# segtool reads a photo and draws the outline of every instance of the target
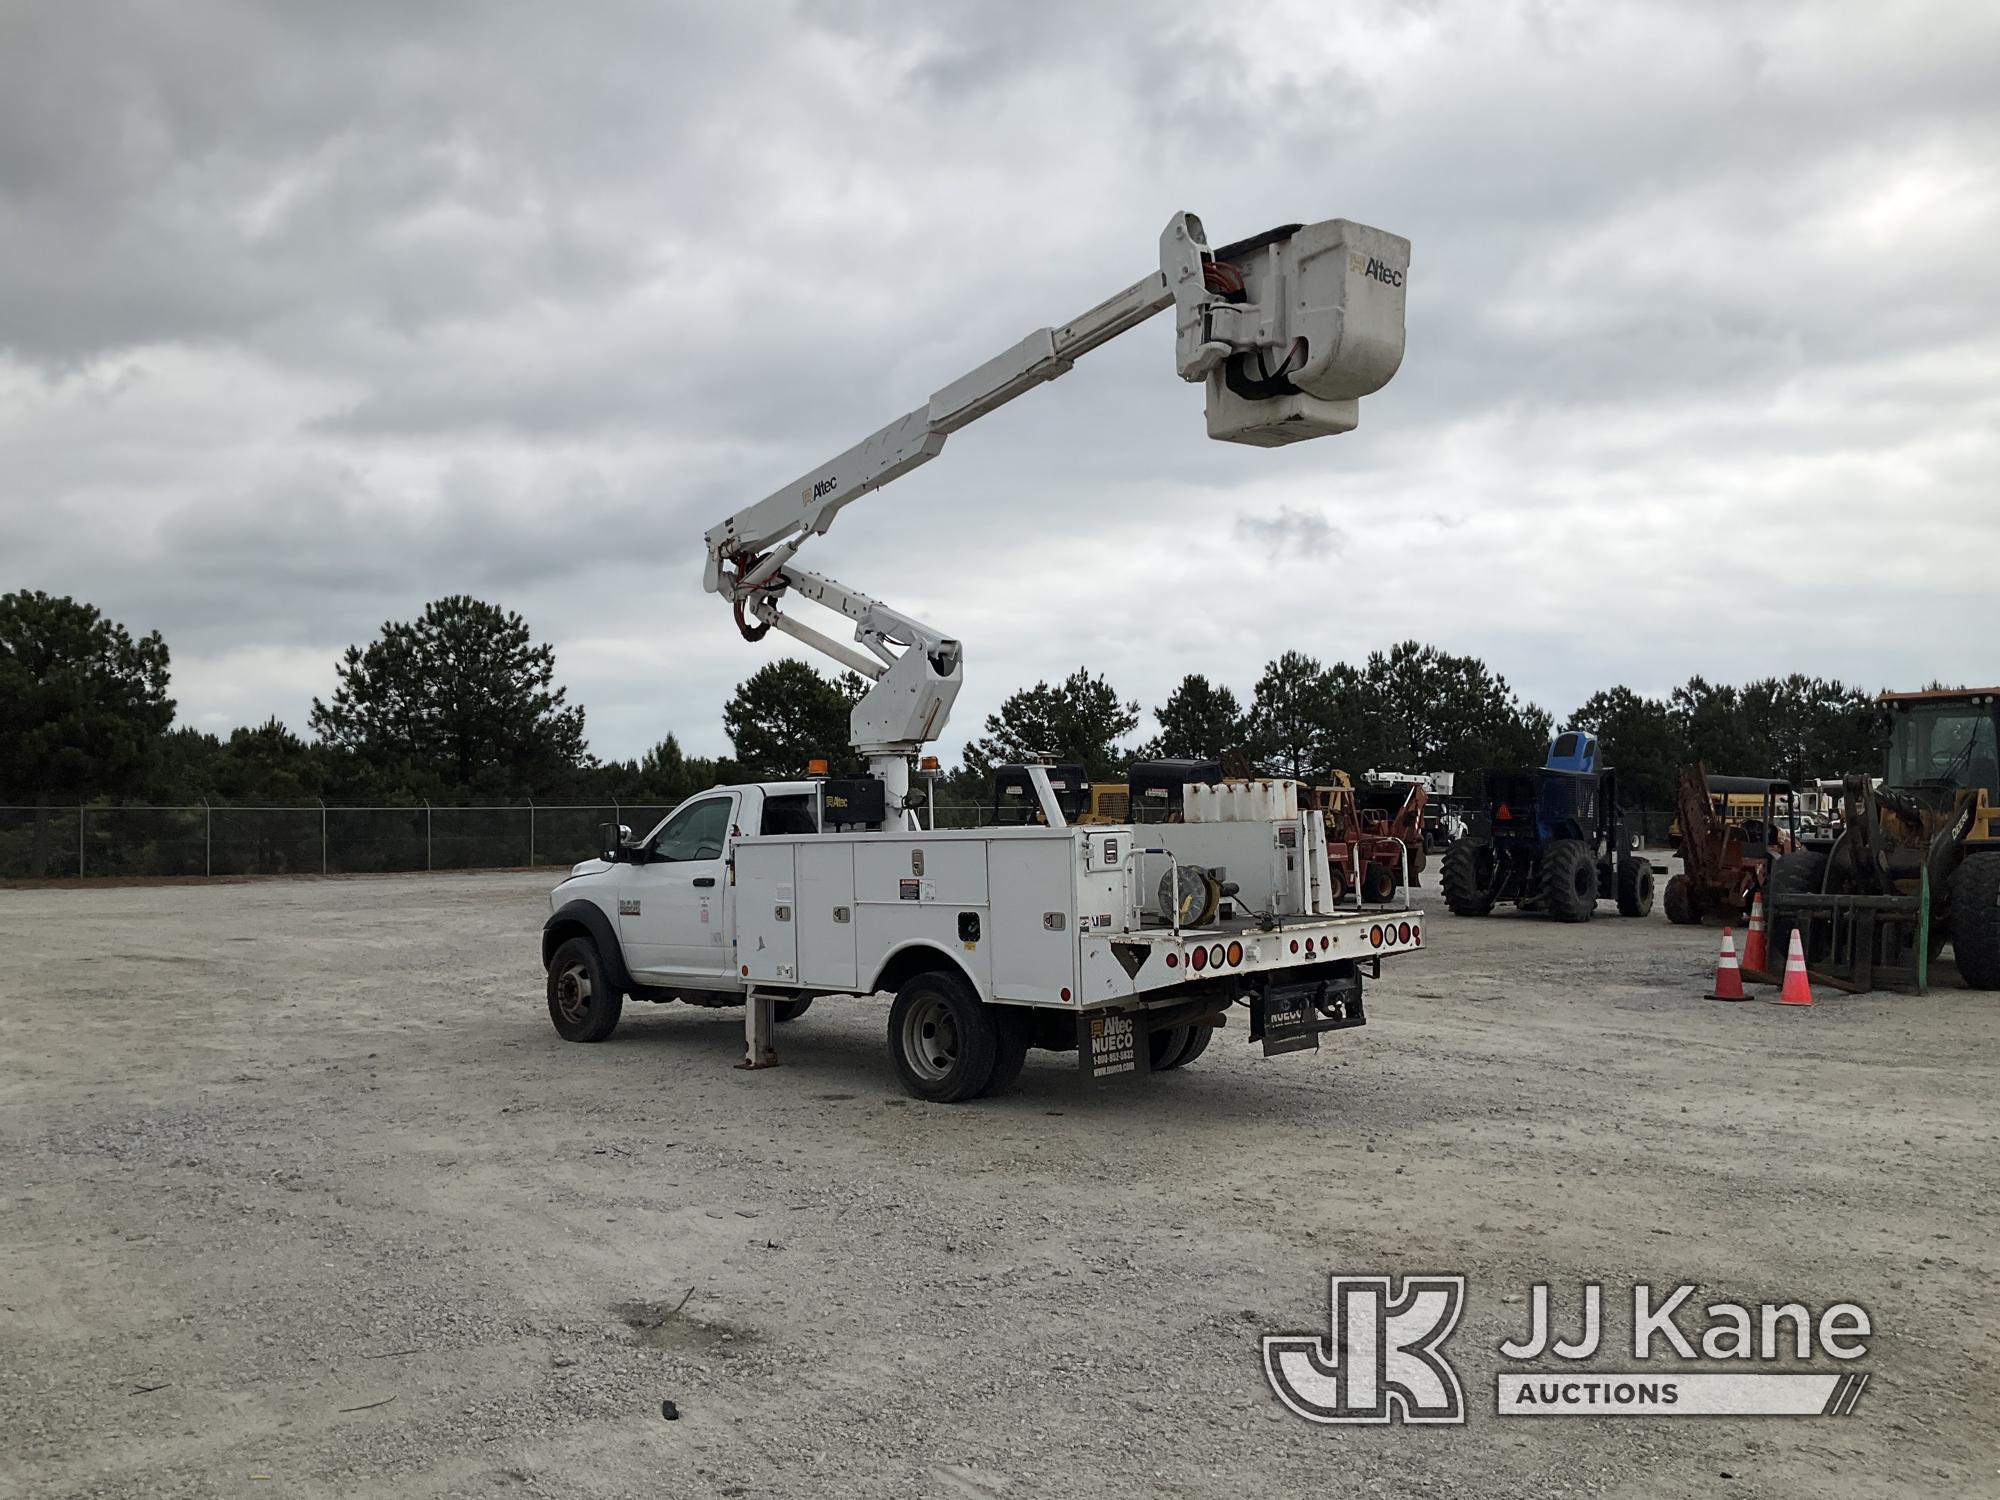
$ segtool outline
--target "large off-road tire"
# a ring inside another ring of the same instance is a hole
[[[1008,1092],[1017,1084],[1034,1037],[1036,1017],[1019,1007],[994,1006],[988,1008],[992,1014],[996,1030],[995,1062],[992,1074],[980,1091],[981,1096],[997,1096]]]
[[[1573,923],[1588,921],[1594,915],[1598,890],[1598,873],[1592,849],[1581,840],[1563,839],[1549,842],[1543,849],[1539,882],[1542,908],[1555,920]]]
[[[593,940],[579,935],[563,941],[550,960],[547,977],[549,1015],[556,1030],[565,1040],[582,1043],[600,1042],[611,1035],[622,1014],[623,997],[605,976],[604,965]]]
[[[1767,943],[1770,970],[1781,973],[1787,962],[1791,932],[1794,924],[1788,916],[1780,917],[1774,899],[1781,895],[1818,892],[1825,871],[1826,855],[1808,850],[1783,856],[1773,861],[1768,883],[1765,888]],[[1805,956],[1809,963],[1825,956],[1808,951]]]
[[[1462,838],[1452,843],[1442,857],[1441,888],[1448,907],[1455,915],[1463,917],[1483,917],[1489,915],[1494,904],[1492,894],[1494,854],[1491,845],[1481,840]]]
[[[1951,878],[1950,935],[1960,973],[1968,987],[1985,990],[2000,989],[2000,853],[1979,853],[1966,858]]]
[[[1654,900],[1654,874],[1650,862],[1643,858],[1622,853],[1617,862],[1617,907],[1621,917],[1642,918],[1650,915]]]
[[[1000,1029],[993,1010],[980,1001],[958,975],[928,970],[909,979],[897,993],[888,1022],[888,1042],[898,1076],[907,1092],[931,1102],[961,1102],[977,1096],[991,1083],[998,1058]]]
[[[773,1001],[773,1020],[779,1024],[790,1022],[805,1014],[812,1004],[812,998],[804,998]]]
[[[1692,904],[1687,876],[1684,872],[1670,878],[1663,893],[1662,904],[1668,920],[1675,925],[1700,925],[1703,914]]]

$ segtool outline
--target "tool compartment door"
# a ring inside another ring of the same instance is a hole
[[[994,940],[991,953],[992,986],[995,999],[1062,1006],[1075,1004],[1080,947],[1075,894],[1076,845],[1069,839],[1057,836],[992,839],[988,854]]]
[[[858,985],[854,885],[854,848],[851,842],[822,842],[809,840],[796,844],[798,971],[801,983],[816,988],[853,990]]]
[[[798,924],[796,898],[795,845],[746,839],[739,843],[736,855],[736,901],[739,962],[747,968],[750,983],[794,984],[798,982]]]

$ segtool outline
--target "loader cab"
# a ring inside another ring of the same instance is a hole
[[[1988,804],[2000,804],[2000,736],[1996,736],[1996,717],[2000,717],[2000,688],[1971,693],[1937,692],[1885,696],[1892,710],[1891,740],[1884,784],[1892,788],[1910,790],[1983,790]]]

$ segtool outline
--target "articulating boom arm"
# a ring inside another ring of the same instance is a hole
[[[908,757],[940,734],[962,680],[960,642],[843,584],[796,566],[793,559],[808,538],[826,532],[844,507],[937,456],[950,434],[1071,368],[1075,360],[1171,306],[1176,309],[1176,367],[1184,380],[1207,382],[1210,436],[1268,446],[1353,428],[1358,398],[1384,385],[1401,360],[1408,242],[1344,220],[1285,227],[1212,253],[1199,218],[1181,212],[1160,237],[1160,269],[1058,328],[1040,328],[1012,348],[935,392],[930,401],[707,532],[705,587],[731,601],[740,631],[753,641],[775,627],[874,681],[852,712],[852,740],[887,786],[891,811],[901,810],[908,788]],[[779,608],[788,590],[851,619],[858,650],[792,618]]]

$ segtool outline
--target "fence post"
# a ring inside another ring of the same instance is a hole
[[[431,806],[426,798],[423,803],[426,814],[426,872],[431,872],[433,868],[432,839],[432,813]]]
[[[85,822],[87,810],[86,806],[80,802],[79,807],[79,826],[78,849],[79,862],[78,869],[78,879],[83,878],[85,873]]]
[[[316,798],[321,812],[322,834],[322,871],[323,877],[329,873],[329,850],[327,809],[322,798]]]
[[[202,803],[204,809],[205,877],[212,877],[212,809],[204,795]]]
[[[536,863],[536,833],[535,824],[536,814],[535,805],[531,797],[528,799],[529,821],[529,867],[533,868]]]

